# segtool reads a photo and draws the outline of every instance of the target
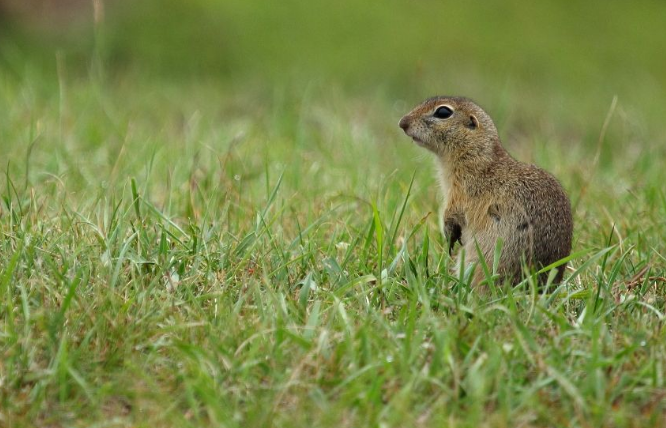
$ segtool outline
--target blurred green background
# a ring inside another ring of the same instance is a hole
[[[77,115],[102,109],[102,115],[111,117],[115,131],[99,125],[96,130],[83,130],[83,143],[88,149],[105,144],[114,131],[121,138],[125,117],[141,118],[147,134],[155,133],[160,122],[183,121],[197,111],[223,128],[246,129],[261,124],[271,139],[276,131],[287,140],[303,140],[303,117],[314,116],[312,105],[341,121],[350,121],[391,142],[406,143],[395,123],[406,111],[426,97],[437,94],[468,95],[490,111],[510,152],[532,162],[531,148],[554,143],[563,158],[558,164],[585,171],[595,156],[601,156],[598,166],[612,177],[628,154],[657,149],[661,153],[666,134],[662,122],[666,114],[666,2],[641,0],[632,2],[145,0],[4,0],[0,2],[0,74],[4,84],[0,107],[19,116],[6,123],[16,139],[6,138],[2,146],[13,166],[21,164],[30,136],[10,124],[23,119],[25,129],[36,126],[40,115],[33,112],[59,105],[61,137],[75,128]],[[597,153],[602,127],[614,98],[618,101],[612,120],[604,133],[606,149]],[[393,169],[398,163],[392,153],[374,160]],[[311,147],[318,135],[311,135],[304,144]],[[22,110],[32,112],[30,118],[21,119]]]
[[[573,105],[582,102],[608,104],[613,96],[639,104],[655,102],[665,95],[666,67],[666,3],[657,1],[612,2],[602,1],[571,2],[439,1],[430,0],[412,1],[399,0],[360,2],[345,0],[334,2],[311,1],[225,0],[98,1],[98,19],[95,25],[93,1],[4,0],[2,59],[16,73],[21,73],[21,61],[38,53],[43,66],[54,71],[56,50],[84,69],[94,55],[100,55],[108,71],[113,74],[129,71],[152,77],[211,79],[237,83],[296,82],[313,79],[336,82],[355,91],[380,89],[408,97],[426,86],[431,92],[465,93],[481,98],[495,87],[529,88],[533,97],[560,95]]]

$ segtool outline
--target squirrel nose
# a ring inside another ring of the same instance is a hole
[[[405,132],[409,127],[409,122],[407,117],[405,116],[404,118],[403,116],[399,122],[400,129],[401,127]]]

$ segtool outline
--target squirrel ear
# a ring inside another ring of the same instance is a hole
[[[476,129],[479,128],[479,122],[475,115],[470,115],[465,124],[468,128],[472,129]]]

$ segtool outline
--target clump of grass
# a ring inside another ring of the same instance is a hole
[[[607,145],[616,180],[644,180],[645,188],[625,193],[605,184],[604,168],[593,178],[576,214],[577,239],[568,279],[551,293],[537,294],[532,287],[494,288],[490,294],[477,294],[464,279],[452,278],[435,217],[437,191],[426,159],[392,130],[385,104],[318,87],[316,97],[287,92],[281,98],[231,98],[224,104],[209,96],[214,88],[196,87],[184,103],[150,101],[151,85],[143,86],[145,97],[125,96],[138,86],[126,84],[112,94],[102,85],[96,93],[87,82],[71,82],[46,96],[32,97],[30,81],[4,84],[9,115],[0,132],[9,143],[2,193],[0,259],[2,422],[10,426],[87,424],[103,421],[118,425],[257,426],[261,425],[512,426],[659,426],[663,421],[664,246],[657,236],[663,234],[664,194],[658,189],[656,167],[639,156],[632,166],[614,163],[623,156],[622,131],[611,126]],[[575,163],[540,154],[553,151],[544,144],[534,148],[544,167],[558,171],[575,198],[577,181],[586,179]],[[250,122],[242,111],[258,104],[261,112]],[[159,113],[144,108],[160,104]]]

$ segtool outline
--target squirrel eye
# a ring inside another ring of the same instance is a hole
[[[433,115],[434,117],[442,119],[446,119],[452,116],[453,112],[454,111],[450,108],[446,106],[439,106],[435,111]]]

